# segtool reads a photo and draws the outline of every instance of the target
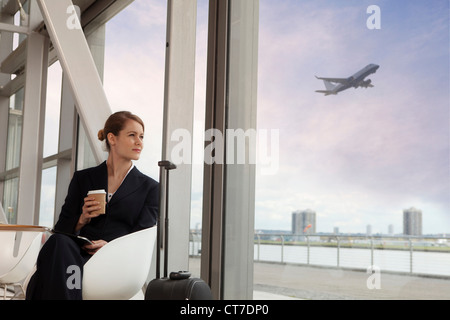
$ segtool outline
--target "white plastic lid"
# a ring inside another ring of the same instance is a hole
[[[88,192],[88,195],[95,194],[106,194],[106,191],[103,189],[99,189],[101,190],[92,190]]]

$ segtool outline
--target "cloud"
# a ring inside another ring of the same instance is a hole
[[[284,210],[284,227],[289,229],[291,208],[300,209],[311,208],[341,224],[346,220],[355,229],[358,221],[369,221],[375,216],[388,220],[390,216],[415,203],[421,203],[432,211],[427,213],[445,218],[449,208],[448,193],[449,189],[448,98],[448,17],[435,9],[421,17],[396,12],[395,19],[389,17],[379,33],[366,29],[364,15],[357,15],[365,9],[364,5],[339,8],[324,8],[308,2],[293,6],[284,2],[284,5],[263,7],[261,17],[258,107],[258,126],[280,128],[280,173],[271,179],[259,178],[257,202],[261,222],[274,209],[269,199],[278,199],[279,211]],[[376,87],[369,89],[350,89],[337,96],[325,97],[314,92],[324,85],[313,77],[318,71],[323,76],[347,77],[370,62],[380,63],[381,67],[376,74],[371,76]],[[284,191],[282,196],[276,191],[279,187]],[[382,6],[383,13],[388,11],[386,6]]]

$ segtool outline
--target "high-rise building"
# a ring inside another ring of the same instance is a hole
[[[408,235],[422,235],[422,211],[417,209],[413,207],[410,208],[403,211],[403,234]]]
[[[388,233],[389,235],[393,235],[394,233],[394,226],[393,224],[389,224],[388,229]]]
[[[301,210],[303,211],[298,210],[293,212],[292,215],[292,233],[295,234],[312,233],[316,233],[316,214],[317,213],[312,210],[309,209],[305,210]],[[312,225],[309,227],[307,226]]]

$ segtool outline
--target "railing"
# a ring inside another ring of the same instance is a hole
[[[399,236],[375,235],[371,236],[344,234],[308,234],[304,235],[284,234],[255,234],[254,260],[263,262],[286,263],[316,266],[324,266],[362,270],[367,270],[371,267],[378,267],[380,270],[423,275],[432,275],[450,277],[450,237],[419,236]],[[191,232],[190,251],[190,256],[197,256],[201,254],[201,234],[197,232]]]

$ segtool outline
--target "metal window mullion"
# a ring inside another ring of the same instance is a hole
[[[27,48],[27,60],[25,87],[22,140],[19,175],[18,213],[17,215],[19,224],[37,224],[39,220],[39,211],[42,167],[43,141],[45,118],[45,107],[48,60],[48,47],[49,43],[48,38],[36,33],[28,35]]]
[[[224,296],[222,291],[223,269],[223,223],[224,219],[223,212],[225,167],[223,163],[226,155],[222,154],[223,159],[212,164],[208,164],[205,160],[204,171],[203,202],[202,238],[201,277],[210,285],[214,299],[220,299]],[[205,130],[218,129],[224,135],[225,131],[226,83],[228,27],[228,0],[222,1],[210,0],[209,6],[208,49],[207,77],[205,121]]]
[[[202,242],[202,263],[201,267],[202,277],[210,284],[214,297],[220,299],[248,299],[252,297],[253,259],[253,246],[252,237],[254,225],[254,180],[255,170],[254,165],[226,163],[227,155],[227,129],[256,129],[256,104],[257,30],[258,1],[236,2],[235,11],[231,6],[232,1],[223,1],[210,1],[209,7],[207,86],[205,130],[215,128],[221,132],[223,140],[221,153],[222,159],[216,159],[214,164],[205,163],[204,172],[204,196]],[[231,40],[231,32],[237,32],[237,43]],[[240,15],[236,21],[231,21],[234,14]],[[241,65],[246,70],[241,70]]]
[[[76,156],[75,151],[77,128],[77,116],[75,107],[75,103],[73,99],[67,77],[63,73],[62,78],[61,95],[60,118],[58,148],[58,153],[66,151],[66,157],[60,158],[57,159],[57,171],[55,187],[55,200],[54,223],[58,220],[61,209],[64,202],[70,180],[75,170],[75,166]]]

